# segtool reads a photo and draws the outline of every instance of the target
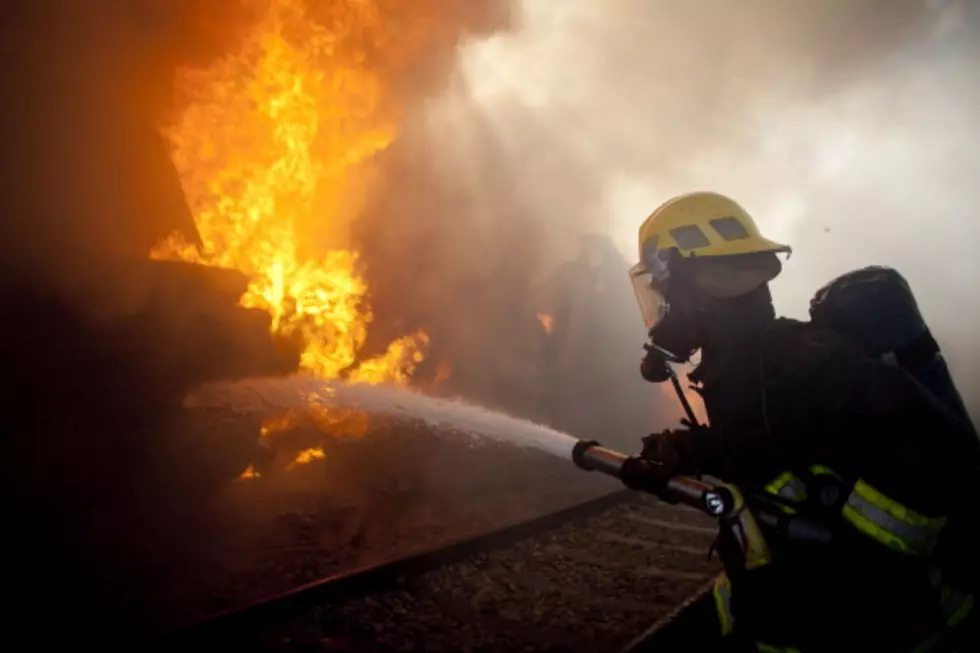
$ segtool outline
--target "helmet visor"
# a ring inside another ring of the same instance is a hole
[[[646,328],[650,330],[658,325],[668,312],[668,305],[664,295],[661,283],[655,275],[651,273],[643,263],[637,263],[629,272],[630,278]]]

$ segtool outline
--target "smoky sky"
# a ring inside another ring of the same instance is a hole
[[[908,277],[968,399],[980,395],[980,357],[973,334],[980,312],[971,292],[977,275],[974,181],[980,168],[977,104],[978,12],[976,3],[951,0],[742,0],[604,0],[429,0],[413,3],[411,21],[401,15],[404,2],[377,0],[378,16],[389,25],[440,30],[429,52],[410,61],[389,55],[380,41],[363,50],[365,65],[382,69],[406,109],[398,139],[377,161],[383,179],[357,226],[376,314],[369,351],[420,326],[433,332],[434,343],[458,355],[476,351],[482,376],[508,383],[504,368],[521,366],[527,356],[504,362],[494,344],[516,336],[547,302],[536,293],[561,262],[575,256],[579,233],[601,233],[613,238],[629,263],[636,226],[656,205],[675,193],[706,188],[730,194],[752,211],[766,234],[795,248],[773,290],[779,311],[802,318],[811,292],[835,275],[869,263],[895,265]],[[17,252],[38,250],[40,259],[64,260],[91,228],[45,227],[34,215],[57,215],[64,224],[118,214],[119,224],[100,233],[128,234],[139,249],[173,227],[173,220],[128,218],[159,210],[105,211],[97,197],[76,201],[67,194],[21,189],[64,187],[99,170],[115,178],[93,145],[59,156],[58,133],[128,148],[116,125],[133,123],[133,142],[150,141],[148,123],[165,115],[177,65],[203,65],[233,48],[259,2],[214,3],[201,0],[73,3],[63,0],[3,4],[8,88],[21,89],[4,99],[19,111],[4,129],[8,180],[38,169],[37,178],[15,185],[4,226],[17,235]],[[595,307],[639,332],[623,339],[623,352],[638,350],[643,335],[635,306],[621,297]],[[136,119],[98,89],[116,84],[140,89],[142,115]],[[310,17],[326,25],[344,25],[345,1],[309,1]],[[53,165],[24,166],[37,141],[50,146]],[[640,382],[634,365],[623,362],[622,387]],[[47,76],[41,85],[33,69],[71,71]],[[68,92],[74,103],[51,101]]]
[[[635,227],[656,205],[676,193],[706,189],[728,193],[753,213],[767,237],[791,244],[794,251],[773,288],[778,312],[804,319],[811,294],[829,279],[850,269],[874,264],[893,265],[907,277],[970,405],[980,407],[980,352],[974,335],[980,311],[973,295],[980,227],[975,219],[980,137],[976,123],[978,103],[978,10],[972,3],[901,0],[778,1],[750,0],[735,4],[718,0],[611,0],[523,1],[514,28],[465,43],[445,91],[414,106],[390,171],[384,210],[404,215],[383,263],[402,272],[380,283],[390,293],[410,298],[419,314],[475,288],[472,277],[518,277],[528,285],[574,253],[575,234],[585,231],[609,234],[627,258],[635,256]],[[621,320],[640,322],[634,307],[622,302],[613,309]],[[639,383],[633,369],[622,382]]]

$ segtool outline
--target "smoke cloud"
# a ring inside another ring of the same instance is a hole
[[[978,271],[974,249],[980,227],[972,217],[979,160],[977,61],[980,12],[970,2],[910,0],[845,0],[822,2],[755,0],[739,3],[738,10],[722,0],[611,0],[607,2],[523,0],[515,30],[465,44],[448,87],[436,97],[419,104],[387,163],[388,187],[364,221],[364,239],[380,314],[431,327],[441,340],[488,348],[515,333],[499,315],[533,311],[526,290],[574,252],[579,231],[609,234],[627,260],[635,257],[635,227],[657,204],[676,193],[707,188],[732,195],[754,214],[768,237],[793,245],[794,254],[773,286],[779,312],[803,318],[812,292],[836,275],[867,264],[891,264],[907,276],[973,410],[980,408],[980,355],[973,333],[980,311],[971,294]],[[631,299],[599,302],[594,309],[641,328]],[[641,382],[633,365],[606,391],[614,393]],[[506,364],[499,356],[482,357],[487,371]]]

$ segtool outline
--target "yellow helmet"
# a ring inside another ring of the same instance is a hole
[[[639,249],[640,261],[644,262],[652,252],[674,248],[684,257],[699,256],[725,256],[769,252],[789,252],[790,248],[764,238],[760,233],[752,217],[737,203],[728,197],[713,192],[696,192],[678,196],[667,201],[654,210],[639,227]]]
[[[667,312],[667,303],[657,287],[666,277],[668,255],[673,252],[684,258],[722,257],[769,253],[790,253],[790,247],[767,239],[761,235],[752,217],[735,201],[723,195],[711,192],[694,192],[672,198],[655,209],[640,226],[638,236],[639,262],[631,269],[630,274],[647,328],[652,328]],[[769,278],[778,274],[778,268],[768,274]]]

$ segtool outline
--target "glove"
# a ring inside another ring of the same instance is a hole
[[[630,457],[621,468],[621,480],[629,489],[641,490],[655,495],[667,503],[675,504],[680,501],[668,491],[668,484],[677,474],[670,468],[654,460],[641,457]]]
[[[666,430],[656,434],[652,434],[642,438],[643,446],[640,456],[659,465],[673,475],[683,474],[696,475],[700,473],[700,466],[698,460],[696,439],[694,433],[686,428],[681,430]]]
[[[676,444],[673,439],[671,430],[665,430],[661,432],[648,435],[642,438],[642,449],[640,455],[644,458],[668,466],[673,462],[677,461],[676,449]]]

